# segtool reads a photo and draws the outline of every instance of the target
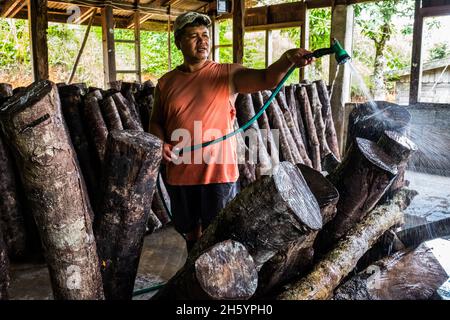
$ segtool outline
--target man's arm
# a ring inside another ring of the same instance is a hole
[[[149,127],[148,131],[160,139],[164,142],[163,147],[163,160],[166,162],[170,162],[178,157],[171,151],[173,146],[165,142],[164,122],[163,113],[160,97],[160,90],[158,84],[155,89],[154,104],[153,102],[152,112],[149,123]]]
[[[303,67],[311,63],[314,59],[306,59],[302,56],[311,52],[300,48],[296,49],[292,49],[287,51],[275,62],[267,68],[261,70],[246,68],[241,65],[234,64],[231,69],[230,84],[232,93],[250,93],[275,88],[276,86],[282,79],[289,69],[293,66]]]

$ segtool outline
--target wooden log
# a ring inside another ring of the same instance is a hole
[[[316,86],[313,82],[312,84],[306,85],[305,87],[307,91],[310,104],[311,111],[314,121],[316,131],[319,142],[321,160],[331,152],[326,139],[326,129],[325,124],[322,117],[322,106],[318,94]]]
[[[394,179],[397,172],[398,161],[389,156],[378,146],[374,142],[361,138],[357,138],[353,146],[350,150],[339,167],[327,177],[337,189],[340,195],[337,207],[337,213],[335,218],[327,224],[324,227],[319,234],[316,249],[321,252],[325,252],[355,224],[361,220],[375,205],[385,193]]]
[[[301,238],[289,244],[268,261],[263,266],[259,272],[258,284],[258,288],[255,296],[263,296],[268,294],[272,295],[273,291],[285,284],[290,280],[294,278],[302,275],[312,266],[314,254],[313,244],[318,232],[313,232],[305,238]],[[322,218],[324,224],[330,221],[334,216],[336,212],[336,205],[339,199],[339,195],[335,187],[319,172],[303,164],[297,164],[298,169],[300,170],[307,184],[319,205]]]
[[[270,126],[272,130],[278,130],[280,139],[279,144],[280,150],[280,154],[283,160],[288,161],[292,163],[302,163],[301,157],[296,145],[295,144],[292,136],[286,124],[283,116],[276,100],[272,100],[269,106],[266,110],[268,117]],[[271,92],[267,90],[262,92],[264,102],[268,101],[268,97],[269,99]]]
[[[237,241],[230,240],[226,240],[216,244],[202,252],[196,259],[189,262],[181,269],[157,295],[154,299],[173,299],[232,300],[242,300],[249,299],[255,292],[257,285],[258,277],[254,262],[246,247]]]
[[[90,91],[86,94],[85,99],[93,97],[97,99],[97,101],[99,101],[103,100],[103,96],[100,90],[99,89],[95,89],[95,90]]]
[[[52,283],[54,299],[103,299],[103,291],[91,221],[92,212],[73,148],[61,112],[61,108],[56,85],[49,81],[38,81],[29,86],[26,92],[17,94],[0,108],[0,117],[6,136],[13,146],[15,155],[21,169],[21,179],[37,225],[43,245]]]
[[[297,88],[296,93],[299,101],[299,105],[300,113],[305,124],[306,134],[310,149],[309,153],[313,168],[319,171],[322,171],[321,165],[320,146],[316,130],[308,96],[306,88],[303,86]]]
[[[161,197],[161,193],[156,190],[155,190],[151,206],[152,210],[157,217],[163,225],[164,225],[168,224],[171,220],[170,215],[169,217],[169,212],[167,212],[166,207],[166,205],[170,211],[170,199],[168,195],[167,191],[162,180],[161,176],[159,177],[160,189],[163,193]]]
[[[108,136],[104,165],[104,173],[102,182],[103,190],[103,199],[100,207],[98,219],[96,219],[94,228],[98,251],[102,266],[103,285],[106,299],[131,299],[144,237],[157,177],[162,154],[162,142],[157,138],[141,131],[113,130]]]
[[[299,101],[298,96],[296,93],[299,87],[299,85],[292,85],[292,93],[295,103],[291,104],[295,109],[296,118],[297,122],[297,126],[299,130],[303,140],[305,146],[310,154],[310,144],[307,137],[305,126],[305,122],[300,111],[300,99]]]
[[[376,262],[363,271],[352,277],[337,289],[334,296],[334,300],[427,300],[431,299],[436,291],[448,278],[447,272],[445,270],[449,268],[449,263],[442,259],[442,252],[446,251],[450,251],[450,245],[449,241],[440,239],[424,243],[414,250],[403,250],[398,252],[393,255]]]
[[[153,211],[154,210],[150,210],[148,218],[146,225],[146,234],[150,234],[152,233],[163,226],[161,222]]]
[[[123,125],[124,129],[143,131],[143,129],[135,109],[134,108],[129,101],[126,100],[120,92],[112,94],[112,97],[119,113],[121,121]]]
[[[254,181],[256,180],[256,168],[255,164],[249,161],[250,155],[249,149],[246,145],[243,138],[242,133],[236,134],[237,152],[237,159],[239,174],[239,182],[241,189],[245,188]],[[238,124],[236,121],[234,125],[234,130],[238,130]]]
[[[2,104],[5,100],[13,95],[13,90],[11,85],[7,83],[0,83],[0,104]]]
[[[288,243],[321,228],[322,220],[318,204],[307,185],[299,170],[292,164],[288,162],[283,162],[275,168],[272,176],[263,176],[243,190],[227,205],[206,230],[202,237],[193,249],[193,255],[209,247],[213,244],[226,239],[232,239],[240,242],[246,246],[253,258],[258,269],[281,249],[285,247]]]
[[[256,165],[255,172],[257,179],[262,175],[271,173],[272,167],[270,157],[267,151],[266,146],[260,131],[258,123],[255,120],[251,125],[243,134],[244,138],[248,137],[249,141],[246,145],[251,156],[250,162]],[[244,125],[255,116],[255,111],[253,105],[252,99],[250,94],[239,94],[236,100],[236,113],[238,122],[240,127]]]
[[[267,149],[268,154],[270,155],[271,161],[273,166],[276,166],[279,162],[280,155],[279,152],[279,145],[275,139],[271,130],[266,112],[264,111],[258,119],[258,124],[263,141]],[[264,104],[263,98],[261,92],[251,93],[254,108],[255,112],[259,112]],[[277,138],[279,137],[277,134]]]
[[[321,112],[325,125],[325,130],[326,140],[330,149],[338,161],[341,159],[337,137],[332,115],[332,112],[330,98],[325,82],[321,80],[314,81],[316,86],[318,95],[322,106]]]
[[[1,228],[0,231],[0,301],[3,300],[8,300],[9,276],[9,262],[6,244],[4,243]]]
[[[27,235],[22,206],[19,197],[19,189],[17,184],[16,173],[14,166],[14,160],[8,149],[8,146],[3,142],[4,138],[0,132],[0,231],[3,235],[6,246],[8,249],[8,254],[10,257],[15,259],[24,257],[27,247]]]
[[[142,84],[141,84],[137,82],[123,82],[121,88],[121,92],[125,99],[130,102],[130,104],[134,107],[134,111],[135,111],[141,124],[145,130],[144,129],[145,132],[146,128],[143,124],[141,120],[142,120],[139,108],[136,100],[136,96],[138,92],[142,90]]]
[[[309,158],[305,145],[303,143],[303,139],[300,135],[300,133],[296,126],[291,113],[287,104],[286,99],[283,93],[280,91],[276,98],[285,120],[288,128],[292,136],[301,156],[303,163],[309,166],[312,166],[312,162]]]
[[[154,101],[154,97],[155,85],[149,80],[144,82],[141,89],[136,91],[135,96],[136,104],[140,114],[143,127],[146,132],[149,128],[149,122],[152,111]]]
[[[123,130],[123,125],[116,105],[112,97],[108,96],[103,99],[101,104],[101,108],[102,114],[106,124],[109,131],[116,130]]]
[[[288,85],[290,86],[286,86],[285,90],[286,102],[293,119],[295,127],[296,127],[299,132],[302,139],[302,142],[305,147],[307,147],[307,144],[305,139],[306,135],[304,131],[303,124],[302,122],[302,126],[303,132],[301,129],[299,125],[299,119],[297,109],[297,100],[295,96],[295,92],[296,88],[295,85]]]
[[[108,129],[102,115],[100,106],[97,99],[93,96],[87,96],[84,101],[84,117],[85,117],[90,138],[94,146],[97,157],[102,164],[103,162],[106,148],[106,144],[108,133]]]
[[[100,162],[95,157],[91,157],[91,151],[94,147],[89,145],[85,129],[83,124],[84,120],[82,116],[84,106],[82,99],[82,90],[79,86],[73,85],[66,85],[58,87],[58,92],[60,97],[62,110],[65,121],[68,127],[71,140],[75,150],[86,185],[92,205],[96,208],[99,199],[97,195],[98,189],[98,182],[100,178]]]
[[[291,284],[285,291],[280,294],[277,298],[283,300],[323,300],[331,298],[334,290],[340,283],[354,268],[357,262],[362,256],[377,240],[383,233],[394,225],[401,223],[403,219],[403,211],[409,204],[411,200],[417,193],[411,190],[403,189],[395,195],[395,197],[387,203],[376,207],[366,216],[364,220],[353,226],[345,238],[336,243],[333,249],[317,262],[310,273],[296,282]]]

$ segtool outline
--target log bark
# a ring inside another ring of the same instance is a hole
[[[108,133],[108,129],[102,115],[100,107],[97,98],[92,96],[90,97],[86,97],[84,101],[84,114],[86,121],[89,133],[90,138],[93,143],[95,151],[99,161],[103,163],[105,152]]]
[[[424,243],[414,250],[403,250],[398,252],[391,256],[376,262],[365,270],[353,277],[338,288],[334,296],[334,300],[426,300],[431,299],[436,291],[448,278],[445,268],[449,266],[439,261],[439,254],[446,250],[450,250],[448,241],[444,240],[439,240],[430,242]]]
[[[102,114],[106,124],[109,131],[116,130],[123,130],[123,126],[118,110],[114,101],[112,97],[108,96],[103,99],[101,105]]]
[[[324,121],[325,126],[325,130],[326,140],[330,149],[333,153],[337,160],[340,161],[341,159],[337,137],[332,115],[331,103],[327,88],[325,82],[322,80],[314,81],[317,89],[318,96],[322,106],[321,111],[322,117]]]
[[[151,206],[154,213],[163,225],[164,225],[168,224],[171,220],[170,216],[165,207],[164,202],[170,211],[170,199],[165,186],[162,178],[160,174],[159,181],[160,185],[160,189],[162,193],[162,197],[161,198],[161,193],[156,190],[155,191],[153,197],[152,204]]]
[[[302,159],[292,136],[286,124],[285,120],[276,100],[272,100],[269,107],[266,109],[269,121],[270,127],[273,129],[278,129],[279,133],[280,142],[279,143],[281,154],[284,160],[293,163],[303,163]],[[272,93],[269,91],[263,91],[262,94],[265,103],[268,99]]]
[[[361,138],[357,138],[355,143],[338,168],[331,174],[327,177],[337,189],[340,195],[337,207],[337,213],[335,218],[327,224],[324,227],[319,234],[316,248],[320,252],[325,252],[355,224],[361,220],[371,210],[384,194],[391,184],[397,173],[398,162],[387,154],[378,146],[374,142]]]
[[[163,226],[161,222],[153,211],[154,210],[150,210],[148,219],[146,225],[146,234],[150,234],[152,233]]]
[[[90,91],[86,94],[85,99],[89,98],[94,97],[99,101],[103,100],[103,94],[102,94],[100,89],[96,89],[90,88]]]
[[[345,238],[336,243],[333,249],[317,262],[311,272],[307,275],[291,285],[288,289],[281,293],[277,298],[283,300],[323,300],[331,298],[335,289],[340,283],[354,268],[357,262],[362,256],[377,240],[383,233],[394,225],[401,223],[403,220],[403,211],[409,204],[411,199],[418,193],[414,191],[405,189],[397,193],[395,197],[386,204],[378,206],[369,213],[364,220],[360,222],[350,230]]]
[[[303,143],[303,139],[300,135],[300,133],[296,126],[289,108],[286,101],[286,98],[282,92],[279,92],[276,98],[285,120],[287,126],[293,138],[302,159],[303,163],[309,166],[312,166],[312,162],[309,158],[305,145]]]
[[[296,103],[292,105],[295,107],[295,111],[297,122],[297,126],[299,130],[303,140],[304,144],[308,151],[308,152],[310,156],[310,144],[307,138],[307,136],[305,126],[305,122],[300,111],[300,101],[297,94],[296,93],[299,87],[299,85],[292,85],[292,92],[293,98],[295,102]]]
[[[230,240],[226,240],[216,244],[202,252],[196,259],[189,262],[181,269],[154,299],[176,299],[229,300],[242,300],[249,299],[255,292],[257,285],[258,277],[254,262],[251,256],[244,245],[236,241]]]
[[[264,264],[259,273],[258,288],[255,296],[263,296],[268,294],[272,295],[274,291],[295,277],[301,276],[312,266],[314,254],[313,244],[318,232],[313,232],[309,235],[301,238],[289,244],[278,252],[274,257]],[[324,224],[330,221],[336,213],[336,205],[339,199],[339,195],[335,187],[319,172],[303,164],[298,164],[297,166],[311,191],[319,205],[323,222]]]
[[[133,105],[128,101],[124,97],[120,92],[111,95],[114,101],[120,116],[124,129],[143,131],[142,125],[140,121],[139,117]]]
[[[256,164],[255,174],[257,179],[262,175],[271,173],[272,167],[271,160],[266,148],[266,145],[260,132],[258,122],[254,121],[251,125],[243,134],[244,137],[248,137],[249,141],[247,145],[251,157],[252,163]],[[247,122],[255,116],[255,112],[251,96],[250,94],[239,94],[236,100],[236,105],[237,119],[240,127],[244,126]]]
[[[20,258],[25,255],[27,247],[27,235],[23,213],[23,208],[19,199],[19,190],[16,177],[13,158],[8,149],[8,147],[3,141],[4,137],[0,132],[0,231],[2,232],[4,240],[8,249],[8,255],[12,258]]]
[[[313,168],[318,171],[322,171],[321,165],[320,146],[316,130],[314,123],[314,119],[312,114],[309,100],[307,92],[305,86],[297,87],[296,95],[298,96],[300,113],[305,124],[306,136],[309,143],[309,153]]]
[[[276,142],[280,139],[275,139],[271,130],[266,112],[265,110],[258,119],[258,123],[263,140],[264,143],[267,147],[267,151],[270,156],[273,167],[280,163],[279,162],[280,155],[279,152],[279,144]],[[263,98],[261,92],[251,93],[254,108],[255,112],[259,112],[264,104]],[[278,134],[275,138],[279,138]]]
[[[249,161],[250,155],[249,149],[246,145],[243,138],[242,133],[236,134],[237,152],[237,158],[239,174],[239,182],[242,189],[246,187],[254,181],[256,180],[256,168],[255,164]],[[238,125],[236,121],[234,125],[234,130],[238,130]]]
[[[91,149],[93,152],[93,146],[88,145],[88,140],[86,135],[86,131],[83,124],[84,120],[82,116],[83,111],[82,90],[79,86],[71,85],[61,86],[57,89],[60,97],[63,116],[69,130],[70,137],[75,150],[86,185],[91,202],[94,207],[96,207],[99,200],[97,196],[98,188],[98,183],[100,176],[100,163],[94,160],[99,160],[91,156]]]
[[[136,104],[140,114],[143,127],[146,132],[149,128],[149,123],[152,111],[154,100],[154,96],[155,86],[151,81],[147,81],[142,85],[142,89],[137,91],[135,95]]]
[[[140,131],[114,130],[109,133],[105,158],[104,173],[102,182],[103,190],[103,198],[98,217],[95,222],[94,230],[100,259],[102,264],[102,273],[104,290],[106,299],[131,299],[144,237],[157,177],[162,154],[162,142],[152,135]]]
[[[61,113],[61,108],[56,86],[49,81],[39,81],[28,87],[26,91],[15,96],[0,108],[0,118],[7,137],[13,146],[16,159],[22,169],[21,178],[39,230],[49,269],[55,299],[103,299],[102,285],[91,221],[92,213],[71,141]]]
[[[145,131],[149,128],[147,126],[146,128],[142,122],[142,117],[136,100],[136,96],[138,92],[142,90],[142,86],[140,83],[136,82],[123,82],[121,88],[121,92],[125,99],[130,102],[130,104],[134,109],[135,110],[131,110],[132,114],[135,114]]]
[[[7,300],[8,298],[9,278],[9,262],[6,244],[5,244],[3,240],[3,236],[1,230],[0,231],[0,301],[3,300]]]
[[[12,96],[13,94],[13,90],[11,85],[7,83],[0,83],[0,105],[8,98]]]

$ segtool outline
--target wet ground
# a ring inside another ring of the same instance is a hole
[[[135,287],[135,291],[155,286],[168,280],[182,267],[186,258],[186,251],[184,241],[180,235],[169,226],[146,237],[138,271]],[[444,177],[408,171],[405,178],[410,180],[410,188],[417,190],[419,194],[407,209],[406,226],[413,226],[445,218],[450,218],[450,177]],[[45,264],[13,264],[11,272],[10,299],[26,299],[52,299],[49,275]],[[153,295],[155,291],[134,296],[134,299],[147,299]]]

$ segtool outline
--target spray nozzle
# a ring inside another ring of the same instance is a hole
[[[330,54],[335,54],[335,58],[338,64],[343,64],[350,60],[351,58],[347,52],[343,49],[341,45],[337,39],[333,39],[332,42],[331,46],[328,48],[324,48],[318,49],[309,54],[305,55],[305,58],[310,58],[314,57],[317,58]]]

